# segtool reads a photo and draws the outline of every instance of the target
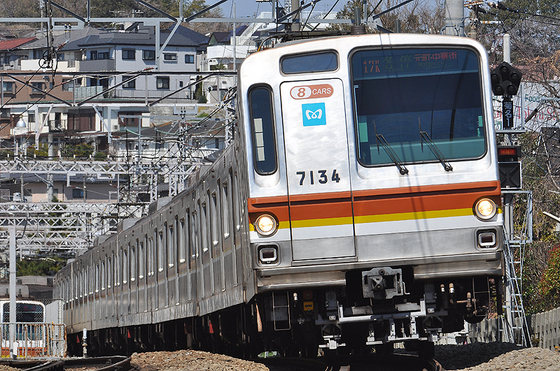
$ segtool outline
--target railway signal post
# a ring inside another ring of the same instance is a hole
[[[516,239],[514,228],[514,213],[515,193],[522,192],[522,169],[520,160],[521,148],[515,142],[515,135],[518,131],[514,124],[514,107],[512,97],[517,94],[521,80],[522,73],[509,64],[509,45],[504,40],[504,61],[491,71],[491,79],[493,94],[497,96],[503,96],[502,105],[502,130],[498,132],[503,134],[503,143],[498,146],[498,158],[500,179],[503,197],[504,223],[504,228],[506,239],[506,273],[505,282],[506,290],[505,294],[506,324],[506,339],[521,345],[526,345],[526,338],[523,331],[527,328],[522,300],[521,287],[521,277],[517,277],[516,270],[523,271],[520,269],[522,262],[522,247],[524,239]],[[513,249],[518,249],[520,253],[519,259],[514,257]]]

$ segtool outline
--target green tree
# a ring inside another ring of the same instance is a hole
[[[207,6],[204,0],[191,0],[189,1],[184,1],[183,10],[183,16],[187,17],[195,14],[203,9]]]
[[[539,284],[540,293],[543,299],[543,310],[549,310],[560,306],[560,245],[555,247],[550,252],[547,267]]]
[[[17,263],[16,276],[53,276],[61,269],[67,264],[63,259],[57,258],[44,258],[46,259],[34,260],[19,260]]]

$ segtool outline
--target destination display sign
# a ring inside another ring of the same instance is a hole
[[[356,71],[354,72],[365,77],[385,76],[395,74],[411,74],[420,72],[449,71],[463,70],[465,59],[468,59],[468,51],[432,49],[423,50],[419,49],[414,52],[397,50],[389,51],[373,51],[357,53],[361,55],[354,57],[354,68],[358,67],[356,61],[360,63],[360,72]]]

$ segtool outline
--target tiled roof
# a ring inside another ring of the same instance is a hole
[[[103,31],[90,27],[85,27],[82,29],[73,29],[70,31],[60,35],[55,35],[53,45],[57,48],[65,44],[85,37],[89,35],[101,33]],[[24,45],[21,49],[41,49],[47,47],[47,39],[48,38],[44,37]]]
[[[8,51],[16,48],[31,41],[33,41],[37,39],[35,37],[31,37],[29,38],[25,38],[15,39],[0,41],[0,50]]]
[[[63,47],[62,50],[72,50],[79,49],[83,47],[88,47],[106,45],[151,46],[155,45],[155,35],[152,27],[141,26],[137,28],[137,32],[109,32],[90,35],[80,39],[70,42]],[[180,29],[175,33],[168,44],[170,46],[183,46],[198,47],[201,43],[197,41],[204,37],[194,32],[190,32]],[[164,31],[161,34],[160,44],[163,44],[170,34]]]

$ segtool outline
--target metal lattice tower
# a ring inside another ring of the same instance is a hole
[[[506,229],[504,234],[505,246],[504,250],[506,274],[505,281],[506,294],[505,339],[520,346],[533,346],[528,339],[529,330],[524,308],[523,304],[522,289],[523,265],[524,253],[526,244],[532,242],[532,192],[528,191],[522,191],[506,190],[502,189],[505,198],[511,202],[506,202],[504,216]],[[518,203],[522,201],[521,197],[525,197],[525,213],[518,228],[515,228],[513,221],[513,199],[516,198]]]
[[[192,133],[185,127],[174,137],[165,158],[150,158],[140,153],[128,157],[126,161],[84,161],[38,160],[21,157],[8,161],[0,161],[0,176],[15,179],[31,174],[52,187],[53,176],[64,179],[69,183],[71,179],[92,178],[99,182],[112,182],[118,184],[117,200],[102,203],[82,202],[10,202],[0,203],[0,251],[8,238],[8,227],[16,227],[18,238],[18,254],[48,255],[53,253],[64,254],[80,254],[92,247],[97,236],[114,232],[119,222],[131,218],[139,218],[148,214],[149,204],[158,200],[158,185],[167,184],[170,198],[184,190],[189,175],[201,166],[208,163],[204,158],[208,151],[188,144],[188,139],[197,138],[198,133]],[[146,202],[139,201],[137,192],[145,192],[150,195]],[[226,121],[226,128],[232,122]]]

